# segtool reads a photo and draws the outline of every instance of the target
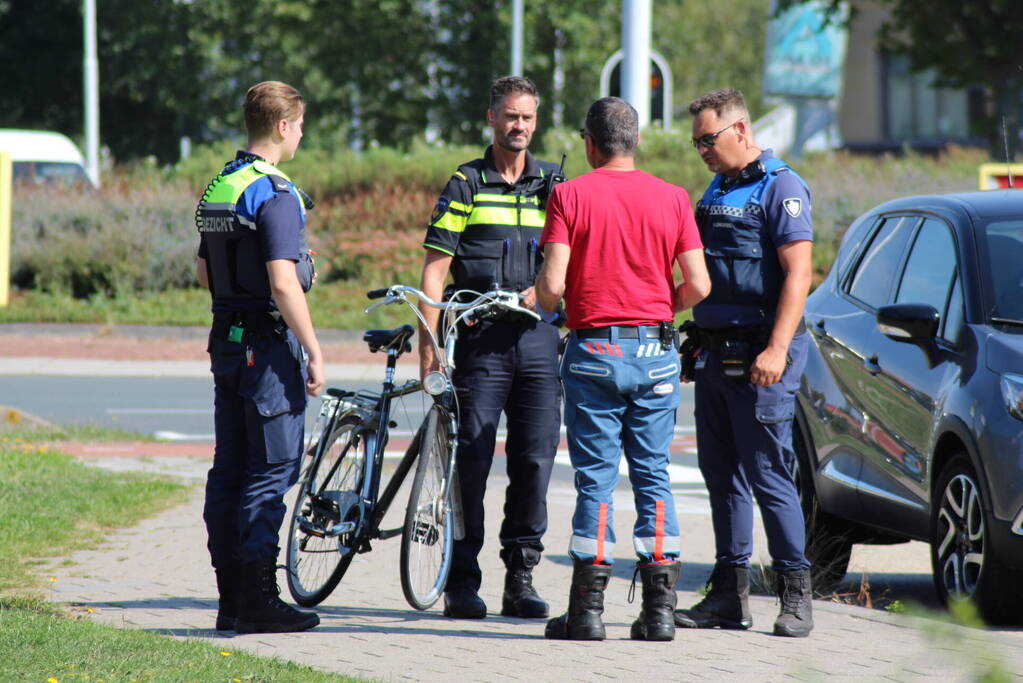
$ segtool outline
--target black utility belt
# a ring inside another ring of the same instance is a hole
[[[683,329],[691,338],[695,335],[697,347],[712,351],[717,351],[728,342],[743,342],[751,344],[767,345],[774,328],[773,324],[768,325],[740,326],[717,329],[702,328],[694,326],[688,330]],[[799,324],[795,332],[796,335],[803,333],[806,329],[804,321],[800,320]]]
[[[237,343],[243,343],[255,337],[277,336],[281,338],[285,338],[288,327],[279,312],[216,312],[214,316],[211,333],[214,337]]]
[[[585,328],[574,330],[575,336],[580,339],[601,339],[610,340],[612,336],[612,331],[617,331],[617,339],[640,339],[640,329],[644,330],[644,338],[659,340],[665,349],[671,348],[677,341],[676,331],[672,321],[664,321],[653,325],[631,326],[606,326],[590,328]]]

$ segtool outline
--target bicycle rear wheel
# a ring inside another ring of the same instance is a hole
[[[299,605],[312,606],[322,602],[335,588],[354,557],[364,525],[361,512],[360,493],[366,470],[368,456],[360,424],[353,416],[341,419],[328,438],[327,445],[308,467],[301,478],[292,508],[287,550],[288,585],[292,596]]]
[[[449,413],[441,406],[433,406],[428,414],[424,425],[416,472],[411,491],[403,530],[400,562],[402,590],[409,604],[419,610],[426,610],[435,603],[442,593],[451,567],[454,515],[453,507],[454,489],[448,475],[449,462],[453,456],[454,445],[451,437]]]

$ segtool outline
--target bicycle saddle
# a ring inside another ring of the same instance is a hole
[[[416,331],[409,323],[400,327],[388,330],[376,329],[367,330],[364,334],[363,339],[368,345],[372,352],[395,349],[402,353],[411,351],[409,340]]]

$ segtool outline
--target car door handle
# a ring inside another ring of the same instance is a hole
[[[827,333],[825,320],[822,318],[817,321],[810,329],[815,336],[822,339],[830,339],[830,335]]]
[[[878,355],[874,354],[868,358],[864,359],[863,364],[867,371],[872,375],[876,375],[881,372],[881,368],[878,362]]]

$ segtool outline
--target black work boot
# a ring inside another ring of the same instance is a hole
[[[273,633],[303,631],[319,625],[320,619],[315,613],[300,611],[283,602],[279,597],[280,591],[276,579],[276,558],[269,558],[258,562],[243,564],[240,571],[241,585],[238,601],[238,615],[235,629],[239,634],[248,633]]]
[[[748,629],[753,625],[748,603],[749,591],[749,568],[716,564],[708,583],[710,590],[701,601],[691,608],[674,611],[675,626],[687,628],[701,628]]]
[[[774,634],[779,636],[792,637],[807,637],[814,626],[812,616],[812,597],[810,569],[803,569],[784,572],[779,572],[776,579],[776,589],[781,602],[780,612],[774,624]]]
[[[547,622],[545,633],[546,639],[591,640],[603,640],[605,636],[605,629],[601,616],[603,612],[604,593],[612,572],[612,567],[608,565],[577,561],[574,565],[568,612]]]
[[[546,618],[549,614],[549,605],[538,594],[532,584],[532,568],[538,564],[540,559],[540,551],[533,548],[517,547],[507,552],[505,580],[501,615],[506,616],[526,618]]]
[[[235,624],[238,612],[238,595],[240,579],[240,570],[236,565],[231,567],[215,569],[216,581],[219,596],[218,609],[215,626],[215,630],[226,631],[235,630]]]
[[[675,588],[680,572],[681,562],[675,561],[670,563],[638,563],[637,568],[642,581],[642,605],[640,614],[631,626],[631,638],[635,640],[666,641],[673,640],[675,633],[674,610],[677,604]]]
[[[483,600],[478,596],[477,591],[466,587],[455,588],[444,591],[444,616],[463,619],[481,619],[486,617],[487,607]]]

